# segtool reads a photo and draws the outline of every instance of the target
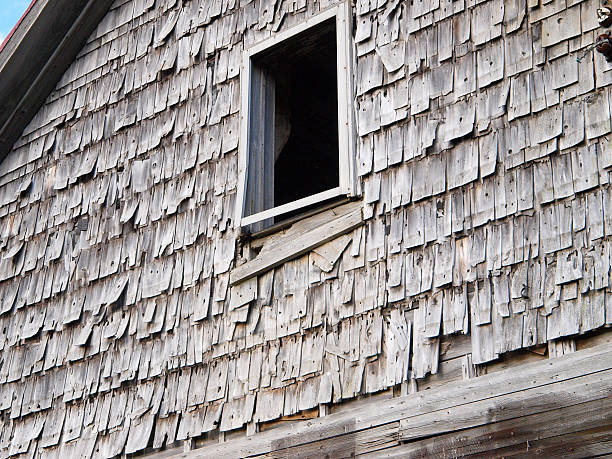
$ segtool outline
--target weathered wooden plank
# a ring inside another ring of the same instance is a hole
[[[279,439],[274,448],[269,454],[257,455],[252,457],[262,459],[267,458],[271,459],[280,457],[278,450],[282,451],[281,457],[309,458],[322,456],[333,457],[353,457],[397,445],[397,430],[399,426],[399,422],[394,422],[377,427],[361,431],[354,431],[349,434],[338,437],[328,438],[315,442],[288,448],[283,447],[283,439]],[[346,426],[349,430],[351,426]]]
[[[594,457],[610,457],[609,455],[612,450],[612,427],[609,425],[597,427],[585,431],[561,435],[557,437],[539,439],[529,442],[530,448],[532,448],[544,457],[561,457],[571,459],[575,458]],[[495,457],[508,457],[509,454],[517,455],[521,455],[525,454],[525,446],[521,444],[498,450],[495,450]]]
[[[431,436],[479,426],[494,422],[517,418],[552,410],[560,406],[572,406],[600,399],[608,396],[612,385],[612,371],[608,370],[591,375],[550,384],[480,401],[458,406],[413,417],[400,421],[399,437],[401,441],[410,441]]]
[[[287,234],[287,239],[278,242],[273,250],[267,250],[258,257],[233,270],[230,275],[230,281],[232,285],[245,280],[269,270],[301,255],[337,237],[349,232],[363,224],[362,210],[359,208],[324,225],[308,228],[301,234]]]
[[[525,455],[532,451],[540,455],[557,450],[557,455],[546,454],[546,457],[584,457],[592,455],[597,451],[606,452],[610,450],[612,433],[611,398],[602,399],[501,422],[495,422],[479,427],[451,433],[409,443],[371,454],[367,454],[359,457],[393,458],[418,457],[423,456],[445,458],[468,457],[507,457],[516,454]],[[546,445],[547,451],[538,449],[538,445]],[[602,440],[601,449],[597,446]]]
[[[282,246],[288,237],[294,237],[306,232],[314,226],[324,225],[339,217],[347,214],[358,208],[363,207],[363,203],[356,201],[339,206],[331,206],[320,212],[315,212],[309,216],[299,218],[295,221],[281,229],[277,229],[269,233],[265,230],[261,233],[257,233],[251,243],[252,247],[261,253],[270,250],[272,252],[277,245]]]
[[[233,457],[246,457],[278,450],[279,440],[283,438],[283,447],[288,448],[346,434],[352,431],[368,429],[433,411],[464,404],[468,400],[472,402],[513,393],[529,387],[533,388],[598,372],[612,369],[612,343],[595,347],[558,358],[526,364],[518,372],[514,369],[503,371],[456,383],[453,387],[431,393],[423,392],[382,402],[368,403],[365,399],[359,408],[327,416],[323,418],[267,432],[263,432],[239,441],[207,447],[177,456],[187,459],[224,456]]]

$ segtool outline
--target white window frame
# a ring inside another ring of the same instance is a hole
[[[241,123],[239,153],[239,176],[234,226],[239,227],[257,223],[302,208],[340,196],[353,196],[357,195],[355,155],[355,120],[353,98],[353,59],[351,33],[351,17],[350,2],[346,1],[322,12],[287,30],[278,33],[244,51],[240,77],[241,91]],[[263,51],[335,17],[336,23],[338,92],[339,186],[313,195],[248,216],[244,216],[246,199],[249,162],[249,136],[251,96],[252,58]]]

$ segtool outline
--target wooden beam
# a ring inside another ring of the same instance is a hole
[[[567,407],[605,398],[609,395],[612,388],[612,369],[590,375],[566,380],[532,388],[528,388],[508,394],[434,411],[421,415],[405,419],[400,422],[399,437],[400,441],[409,441],[488,424],[494,422],[512,419],[554,410],[560,407]]]
[[[254,232],[249,235],[251,241],[267,238],[268,236],[279,233],[289,228],[298,222],[338,207],[351,201],[347,198],[340,198],[339,200],[335,200],[327,204],[323,204],[315,209],[309,210],[281,221],[260,231]]]
[[[396,446],[373,454],[367,454],[361,457],[380,458],[430,457],[447,458],[478,456],[491,457],[510,456],[519,453],[537,452],[542,457],[559,457],[560,455],[543,454],[547,450],[550,454],[554,451],[570,453],[570,448],[574,448],[568,457],[585,457],[602,450],[592,448],[601,440],[607,441],[609,446],[612,439],[612,398],[606,397],[602,399],[514,419],[492,423],[475,428],[458,431]]]
[[[426,391],[392,399],[370,403],[365,401],[357,408],[262,433],[240,440],[236,439],[226,444],[207,447],[178,456],[183,458],[228,457],[246,457],[260,455],[330,439],[341,442],[341,437],[363,430],[370,429],[428,413],[518,392],[526,389],[547,386],[557,382],[566,381],[612,369],[612,345],[606,344],[553,359],[549,359],[522,365],[519,371],[515,368],[459,382],[447,389],[438,391]]]
[[[373,453],[382,449],[397,445],[397,441],[396,436],[399,423],[396,422],[365,430],[353,432],[338,438],[328,438],[315,442],[284,449],[282,439],[277,445],[279,450],[282,450],[282,457],[308,458],[319,457],[342,458],[359,456],[368,453]],[[257,457],[270,459],[279,457],[278,452],[273,449],[271,452]]]
[[[265,234],[266,229],[260,233],[256,233],[251,241],[251,248],[258,250],[262,254],[268,251],[276,250],[276,246],[282,246],[288,238],[295,238],[307,232],[312,228],[328,224],[328,223],[356,210],[363,207],[363,202],[338,203],[333,207],[324,209],[319,212],[314,213],[308,217],[298,219],[283,229],[279,228],[276,232]],[[258,236],[263,233],[265,236]]]

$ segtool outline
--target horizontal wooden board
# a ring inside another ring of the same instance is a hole
[[[404,444],[373,454],[366,454],[360,457],[370,458],[437,457],[441,458],[462,457],[505,457],[517,455],[538,455],[542,457],[582,457],[609,452],[610,442],[612,438],[612,398],[606,397],[602,399],[523,417],[463,430]],[[602,441],[607,442],[607,446],[598,443]]]
[[[337,438],[330,438],[307,444],[289,448],[283,448],[283,442],[281,438],[278,443],[276,449],[269,453],[255,457],[262,459],[269,459],[281,457],[292,458],[308,458],[325,456],[332,457],[351,457],[380,450],[397,444],[397,433],[399,426],[398,422],[388,424],[367,430],[354,432]]]
[[[400,441],[409,441],[487,424],[500,421],[518,418],[542,412],[552,411],[557,408],[577,405],[595,400],[599,400],[609,395],[612,389],[612,369],[583,377],[579,377],[538,387],[525,389],[517,392],[432,412],[402,420],[400,424]]]
[[[185,458],[226,457],[249,457],[281,450],[280,445],[282,440],[282,449],[301,447],[308,444],[334,438],[339,442],[339,437],[355,432],[388,424],[433,412],[519,392],[529,388],[536,388],[612,369],[612,346],[608,344],[599,346],[554,359],[536,362],[524,365],[519,373],[514,369],[503,371],[456,383],[453,387],[433,392],[425,391],[394,399],[372,403],[364,402],[359,408],[296,424],[225,444],[215,445],[192,451],[179,456]]]

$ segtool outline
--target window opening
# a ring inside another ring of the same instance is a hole
[[[352,119],[349,115],[352,105],[346,94],[352,93],[347,75],[348,63],[346,42],[338,29],[339,19],[337,11],[333,11],[322,18],[315,18],[314,24],[302,26],[299,32],[288,32],[287,39],[274,38],[247,53],[244,68],[248,75],[246,92],[243,86],[243,109],[248,115],[243,131],[243,142],[248,147],[240,153],[246,156],[241,165],[245,177],[240,192],[243,200],[240,210],[244,225],[251,225],[251,231],[258,231],[316,205],[351,193],[352,187],[350,160],[343,163],[343,158],[352,157]]]

